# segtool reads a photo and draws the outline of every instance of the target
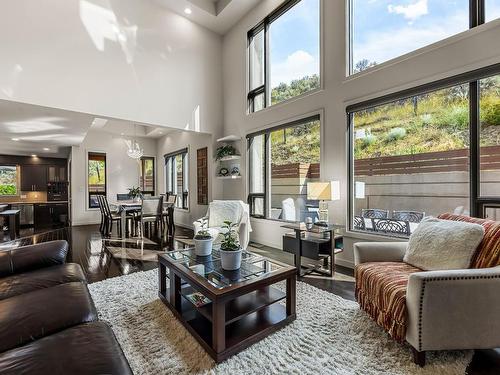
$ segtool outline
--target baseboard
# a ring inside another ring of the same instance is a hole
[[[336,258],[335,261],[335,263],[341,266],[347,267],[348,268],[353,269],[355,268],[355,264],[352,262]]]
[[[100,221],[96,221],[90,220],[92,221],[75,221],[71,222],[71,226],[77,226],[94,225],[99,225],[100,223]]]

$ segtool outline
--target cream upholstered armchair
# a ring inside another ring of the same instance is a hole
[[[193,223],[195,236],[204,226],[210,233],[215,238],[223,231],[222,227],[225,221],[229,220],[233,223],[238,224],[238,231],[239,241],[242,248],[246,249],[250,240],[250,232],[252,231],[250,223],[249,209],[249,205],[239,200],[215,200],[209,204],[209,207],[206,215]]]
[[[425,351],[441,350],[482,349],[500,347],[500,322],[498,316],[500,306],[500,222],[471,218],[467,216],[448,214],[443,214],[438,217],[442,219],[472,222],[483,225],[485,234],[473,257],[470,268],[464,269],[437,271],[424,271],[403,262],[407,246],[407,242],[384,242],[358,243],[354,245],[355,260],[356,296],[361,308],[365,311],[396,340],[410,344],[413,350],[415,363],[421,366],[425,365]]]

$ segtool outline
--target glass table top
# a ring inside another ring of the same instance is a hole
[[[285,266],[247,251],[243,251],[242,258],[241,268],[235,271],[222,270],[219,250],[213,248],[212,255],[203,257],[195,255],[194,247],[186,250],[175,251],[167,253],[162,256],[171,262],[185,267],[204,278],[209,284],[218,289],[222,289],[240,282],[249,281],[256,279],[266,274],[283,268]]]

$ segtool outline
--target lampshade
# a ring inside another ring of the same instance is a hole
[[[340,200],[340,181],[330,181],[328,182],[312,182],[307,184],[307,200],[318,200],[331,201]]]
[[[360,181],[355,181],[355,198],[360,199],[364,199],[365,197],[365,183]]]

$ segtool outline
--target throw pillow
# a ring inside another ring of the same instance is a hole
[[[478,224],[438,219],[433,217],[426,217],[420,223],[410,237],[407,249],[403,261],[409,264],[424,270],[433,270],[462,269],[469,268],[472,257],[477,247],[481,241],[484,235],[484,227]]]

